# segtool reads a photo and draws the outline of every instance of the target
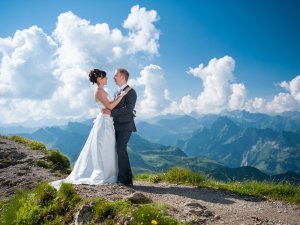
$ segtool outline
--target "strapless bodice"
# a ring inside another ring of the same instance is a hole
[[[105,108],[106,108],[100,101],[96,101],[96,103],[99,109],[101,110]]]
[[[96,103],[99,109],[101,110],[105,108],[107,108],[102,104],[104,103],[102,103],[98,100],[96,100]],[[107,97],[110,102],[111,100],[111,98],[109,94],[107,94]]]

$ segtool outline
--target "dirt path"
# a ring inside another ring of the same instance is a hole
[[[268,201],[261,198],[250,196],[241,196],[227,191],[215,190],[204,188],[189,187],[178,185],[162,183],[155,184],[147,182],[135,181],[133,189],[118,185],[108,185],[98,186],[80,185],[76,187],[77,191],[83,196],[87,198],[92,198],[96,196],[102,196],[111,200],[118,200],[135,192],[141,192],[155,202],[164,203],[173,206],[169,211],[169,213],[181,220],[192,221],[196,224],[272,224],[300,224],[300,209],[297,205],[287,204],[276,201]]]
[[[226,191],[215,190],[204,188],[189,187],[177,185],[163,184],[156,184],[144,182],[136,182],[135,190],[141,191],[155,201],[169,204],[176,208],[181,212],[187,211],[184,205],[187,202],[196,202],[205,207],[214,214],[205,221],[209,224],[300,224],[300,210],[299,206],[284,203],[276,201],[271,202],[260,198],[249,196],[242,196]]]

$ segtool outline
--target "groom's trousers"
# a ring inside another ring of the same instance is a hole
[[[132,184],[132,173],[130,165],[130,163],[127,150],[127,144],[131,135],[132,131],[122,130],[124,131],[116,131],[115,135],[116,137],[116,144],[118,159],[118,164],[119,170],[118,177],[118,181],[126,185],[128,185]]]

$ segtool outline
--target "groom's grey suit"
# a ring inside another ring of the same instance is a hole
[[[115,130],[117,154],[118,154],[118,166],[119,168],[118,181],[126,185],[132,185],[132,173],[128,156],[127,149],[127,144],[131,135],[131,133],[136,131],[136,127],[134,121],[134,115],[133,113],[137,98],[137,95],[134,89],[131,89],[122,99],[118,105],[111,111],[111,116],[113,117]],[[128,84],[123,90],[129,87]]]

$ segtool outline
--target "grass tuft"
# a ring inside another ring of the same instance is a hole
[[[114,221],[121,220],[122,222],[122,218],[127,218],[130,214],[130,205],[128,201],[121,201],[111,202],[103,198],[97,198],[94,200],[95,204],[93,207],[93,216],[95,223],[103,223],[107,224],[108,223],[112,223],[114,219]]]
[[[41,183],[41,184],[37,186],[35,190],[35,194],[36,204],[42,206],[40,207],[44,207],[50,205],[56,196],[56,189],[52,186],[47,183]]]
[[[158,204],[151,204],[147,205],[141,206],[134,210],[132,214],[133,219],[130,224],[134,225],[145,224],[160,224],[171,225],[180,224],[176,220],[172,218],[165,215],[166,213],[166,207],[163,206]]]
[[[56,191],[52,186],[47,183],[42,183],[32,191],[28,192],[22,190],[18,190],[15,196],[7,202],[5,204],[5,208],[1,210],[0,219],[0,224],[6,225],[19,224],[28,224],[32,225],[43,224],[68,224],[72,221],[73,217],[73,212],[79,205],[81,199],[73,187],[69,184],[63,184],[59,191]]]
[[[9,138],[9,139],[18,143],[20,143],[24,144],[33,150],[42,150],[46,149],[46,148],[45,144],[42,143],[38,141],[30,140],[26,138],[20,136],[14,135]]]
[[[204,174],[200,173],[195,173],[190,170],[191,169],[185,168],[175,167],[164,173],[150,174],[140,174],[135,176],[135,179],[144,180],[148,180],[154,183],[159,183],[157,182],[165,181],[171,183],[181,184],[190,185],[197,185],[201,184],[207,180],[208,179]]]
[[[71,165],[69,160],[68,157],[58,150],[56,149],[49,149],[51,150],[46,150],[42,151],[46,156],[47,161],[51,162],[51,166],[47,165],[47,163],[39,162],[38,162],[41,167],[45,167],[43,166],[50,168],[54,170],[58,170],[63,173],[67,173],[67,174],[71,172],[71,168],[70,167]]]

